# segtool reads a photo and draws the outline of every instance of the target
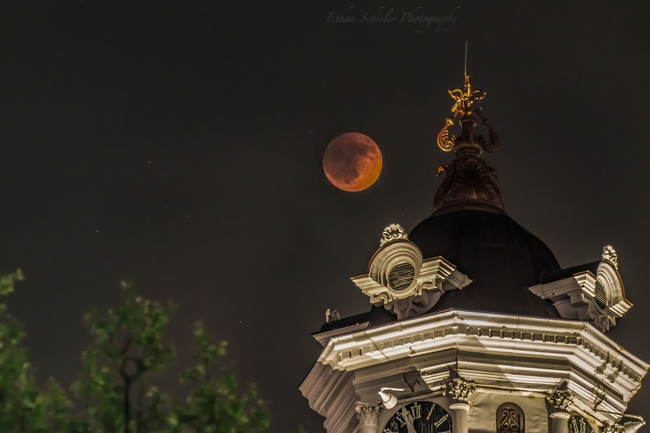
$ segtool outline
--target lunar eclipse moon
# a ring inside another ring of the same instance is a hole
[[[376,143],[369,137],[363,134],[355,132],[340,134],[330,142],[323,155],[323,169],[329,181],[338,188],[347,192],[358,192],[369,188],[378,178],[381,172],[383,162],[381,152]]]

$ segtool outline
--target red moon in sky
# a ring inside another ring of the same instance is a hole
[[[382,167],[382,155],[376,143],[369,137],[361,133],[349,132],[338,136],[330,142],[323,156],[323,169],[330,182],[339,189],[349,192],[356,192],[364,190],[371,186],[379,177]]]

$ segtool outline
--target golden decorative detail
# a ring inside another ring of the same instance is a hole
[[[448,94],[456,101],[451,110],[454,115],[454,119],[457,115],[464,116],[468,116],[472,114],[472,107],[474,103],[483,99],[487,93],[479,89],[472,91],[470,80],[470,76],[466,75],[465,76],[464,90],[458,89],[448,90]]]
[[[452,150],[456,136],[449,137],[448,128],[453,125],[454,121],[458,118],[472,117],[473,111],[473,106],[475,102],[481,101],[485,97],[487,93],[479,89],[472,90],[469,75],[465,75],[465,81],[463,90],[459,89],[448,90],[449,94],[455,102],[451,109],[453,114],[452,118],[447,118],[445,125],[437,136],[437,143],[441,150],[448,152]]]
[[[453,125],[454,121],[448,117],[446,120],[446,124],[439,133],[437,137],[437,143],[440,149],[446,152],[450,152],[453,148],[453,140],[449,140],[449,133],[448,128]]]

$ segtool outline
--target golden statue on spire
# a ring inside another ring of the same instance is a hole
[[[455,102],[451,109],[453,114],[452,118],[447,118],[445,125],[437,136],[437,143],[441,150],[448,152],[454,150],[454,145],[459,138],[463,137],[471,142],[478,141],[482,148],[489,152],[495,151],[498,146],[498,138],[496,134],[492,129],[490,125],[490,121],[483,116],[481,112],[481,108],[474,108],[475,103],[483,100],[487,93],[479,89],[472,90],[469,75],[465,74],[465,79],[464,86],[462,90],[458,88],[447,91]],[[483,125],[487,126],[491,140],[487,141],[481,136],[474,136],[473,129],[476,124],[473,114],[477,114],[481,118]],[[457,118],[460,126],[464,129],[461,136],[455,135],[449,136],[448,128],[454,124]]]
[[[459,118],[459,124],[463,127],[463,119],[471,118],[473,113],[473,107],[474,103],[480,101],[485,97],[487,93],[479,89],[472,90],[469,75],[465,75],[465,81],[463,90],[457,88],[452,90],[448,90],[449,94],[455,102],[451,109],[453,116],[446,119],[446,124],[439,133],[437,139],[437,143],[441,150],[449,153],[453,148],[454,143],[457,138],[456,135],[449,137],[448,128],[453,125],[456,118]]]
[[[461,89],[448,90],[448,92],[452,98],[456,101],[451,110],[455,117],[457,115],[464,116],[467,112],[468,116],[471,113],[472,106],[475,101],[479,101],[483,99],[487,93],[479,89],[477,89],[472,92],[471,88],[470,77],[469,75],[465,75],[464,91],[459,90]]]
[[[456,156],[451,163],[438,168],[438,176],[445,172],[445,179],[434,196],[434,208],[436,212],[444,207],[463,206],[475,207],[486,206],[503,209],[503,200],[494,179],[496,179],[496,169],[487,166],[481,155],[483,151],[492,152],[499,147],[499,138],[491,126],[490,120],[484,117],[478,103],[484,99],[487,93],[479,89],[472,90],[470,77],[467,73],[467,44],[466,42],[465,59],[464,85],[463,89],[447,90],[454,102],[450,112],[454,113],[451,118],[447,118],[445,125],[437,136],[437,143],[441,150],[448,152],[453,150]],[[479,118],[487,129],[489,134],[488,139],[476,134],[474,129]],[[449,135],[449,128],[454,125],[456,118],[462,130],[460,135]]]

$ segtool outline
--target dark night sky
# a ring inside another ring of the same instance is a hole
[[[188,360],[190,325],[204,319],[216,337],[228,340],[242,382],[255,381],[273,408],[273,433],[284,433],[301,423],[312,433],[322,432],[321,421],[296,389],[319,355],[320,347],[309,335],[321,326],[326,308],[336,308],[345,316],[367,311],[370,303],[348,278],[363,273],[385,226],[396,221],[409,230],[428,215],[437,185],[436,168],[453,157],[438,150],[434,141],[452,104],[446,89],[462,86],[463,46],[469,40],[469,70],[473,83],[489,92],[483,108],[502,138],[502,148],[486,160],[497,169],[508,214],[547,243],[564,267],[597,260],[605,243],[616,247],[628,297],[636,305],[609,335],[644,361],[650,361],[647,331],[650,327],[650,299],[646,279],[650,230],[646,216],[650,194],[648,129],[649,7],[646,2],[576,1],[413,1],[389,2],[308,0],[275,2],[226,1],[6,0],[0,3],[0,186],[2,193],[0,269],[6,272],[22,267],[27,279],[9,300],[10,308],[27,326],[29,347],[41,378],[52,376],[69,385],[80,367],[80,352],[90,340],[81,319],[86,311],[117,305],[121,297],[118,281],[131,278],[144,295],[162,301],[170,299],[179,306],[170,334],[182,362]],[[321,171],[321,156],[329,140],[346,131],[364,132],[377,142],[384,155],[384,170],[378,182],[366,192],[351,194],[334,189]],[[403,23],[326,23],[328,15],[350,7],[352,16],[394,6],[394,17],[421,7],[425,15],[445,15],[455,9],[456,23],[448,29]],[[629,411],[650,418],[649,385],[633,401]]]

